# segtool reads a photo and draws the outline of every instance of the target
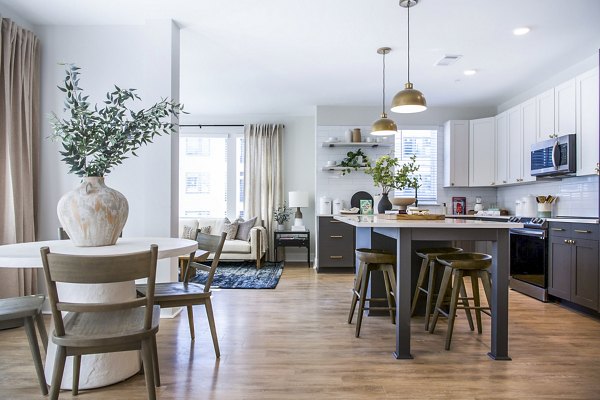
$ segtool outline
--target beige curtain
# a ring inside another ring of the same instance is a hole
[[[36,202],[35,181],[36,183],[39,133],[39,41],[33,33],[18,26],[13,22],[0,16],[0,138],[0,244],[6,244],[35,241],[34,211]],[[0,298],[37,293],[36,269],[12,269],[0,268]]]
[[[262,219],[267,230],[268,244],[267,260],[274,260],[273,237],[272,233],[276,224],[273,216],[274,208],[283,203],[284,199],[283,189],[282,152],[282,138],[284,129],[284,125],[259,124],[245,126],[244,130],[245,146],[245,213],[250,217],[258,216],[258,220]]]

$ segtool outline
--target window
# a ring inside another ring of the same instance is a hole
[[[395,138],[395,156],[402,162],[408,162],[413,154],[416,155],[416,163],[419,167],[418,173],[421,177],[421,186],[418,190],[418,199],[420,204],[437,204],[437,130],[400,130]],[[414,196],[414,189],[408,187],[407,189],[395,191],[395,196]]]
[[[189,217],[198,216],[223,217],[227,216],[231,218],[244,215],[244,175],[243,132],[241,127],[204,127],[200,130],[196,128],[188,128],[180,133],[179,177],[180,181],[179,215]]]

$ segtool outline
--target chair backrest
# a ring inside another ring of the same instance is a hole
[[[222,233],[221,236],[212,235],[201,233],[198,230],[196,238],[198,245],[198,249],[208,251],[214,254],[212,262],[210,266],[193,261],[191,256],[184,276],[184,284],[187,284],[189,280],[188,272],[190,267],[208,272],[208,279],[204,285],[204,292],[208,292],[212,283],[215,272],[218,265],[226,237],[226,233]]]
[[[157,245],[151,245],[150,250],[123,255],[107,256],[86,256],[51,253],[47,246],[40,249],[50,305],[57,335],[62,337],[65,333],[62,312],[101,312],[128,309],[145,306],[145,313],[144,328],[149,330],[151,325],[158,249]],[[123,282],[148,278],[148,289],[145,297],[114,303],[86,303],[62,302],[57,291],[57,282],[88,284]]]

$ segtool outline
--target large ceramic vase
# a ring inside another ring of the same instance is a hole
[[[385,214],[385,211],[393,209],[392,208],[392,204],[389,199],[388,194],[389,193],[383,193],[379,202],[377,206],[378,212],[380,214]]]
[[[105,185],[103,177],[83,177],[81,183],[73,190],[65,194],[58,202],[57,212],[60,223],[76,246],[88,247],[114,245],[123,229],[128,216],[128,203],[123,194]]]

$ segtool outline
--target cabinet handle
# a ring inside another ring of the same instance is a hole
[[[575,243],[576,245],[576,241],[574,240],[570,240],[570,243],[574,245]]]
[[[559,228],[551,228],[552,231],[565,231],[565,229]]]
[[[575,229],[574,232],[581,233],[592,233],[591,231],[587,230],[583,230]]]
[[[341,259],[344,257],[342,256],[330,256],[330,259]]]
[[[333,223],[341,223],[341,221],[336,220],[332,219],[328,222]]]
[[[570,242],[568,239],[564,239],[564,243],[567,244],[571,243]]]
[[[330,238],[343,238],[343,235],[330,235]]]

